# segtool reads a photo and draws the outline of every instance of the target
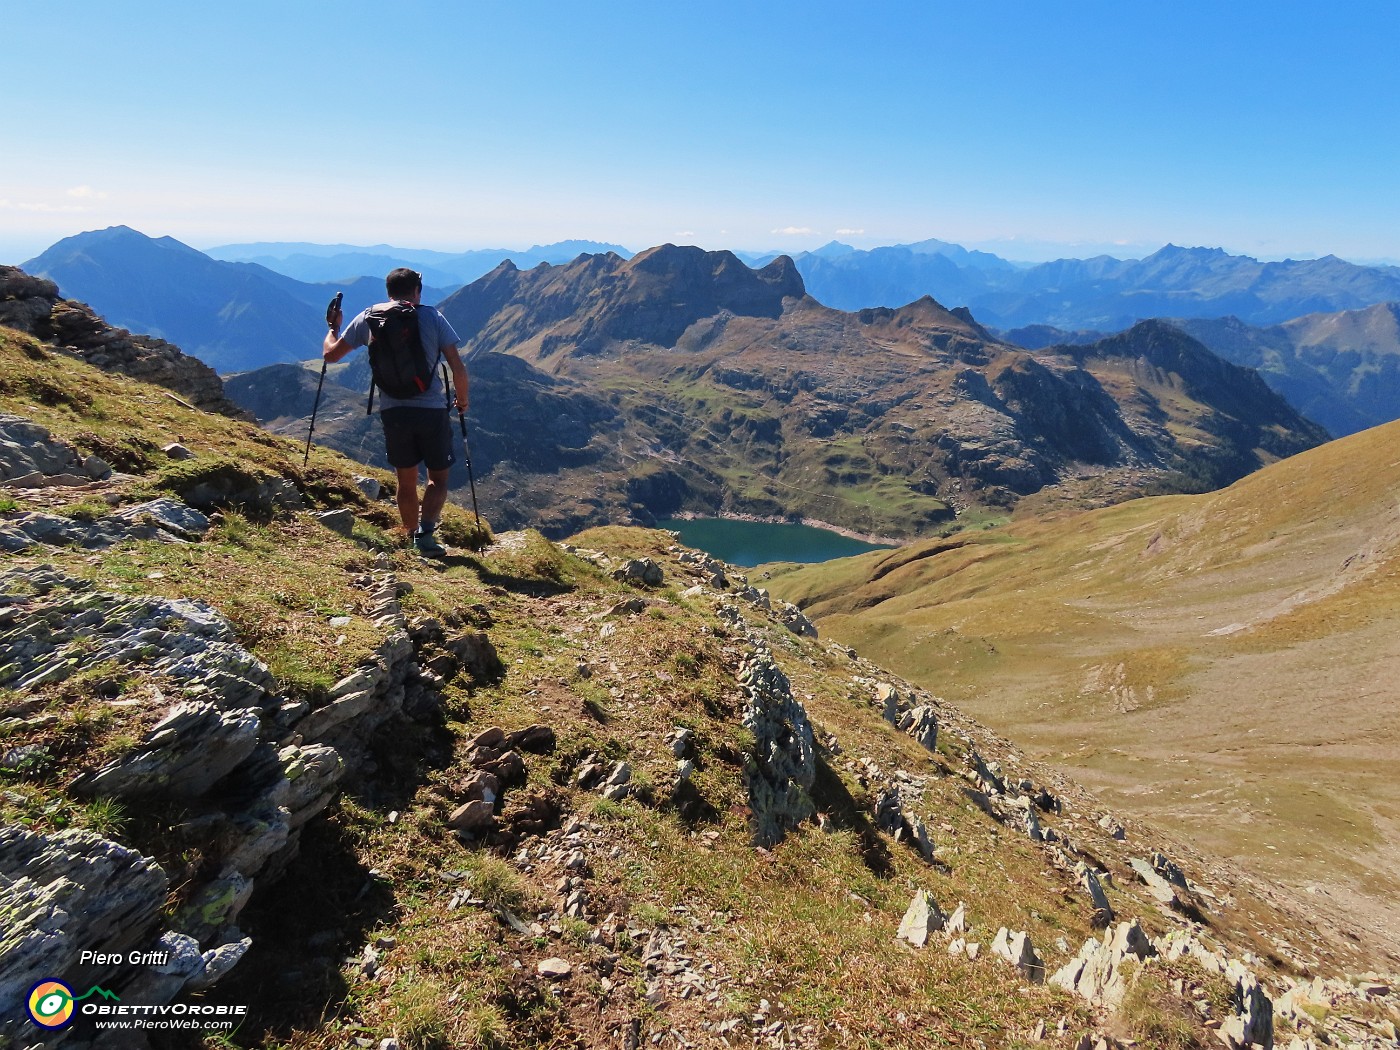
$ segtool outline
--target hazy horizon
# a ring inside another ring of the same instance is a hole
[[[1250,256],[1262,262],[1317,259],[1328,253],[1308,253],[1268,255],[1236,250],[1227,245],[1195,245],[1173,240],[1153,245],[1142,245],[1029,242],[1016,240],[976,242],[956,242],[936,234],[910,236],[897,241],[862,243],[869,238],[830,237],[800,248],[754,247],[719,243],[697,245],[707,250],[727,250],[746,255],[764,255],[779,253],[798,255],[837,240],[862,250],[912,244],[932,238],[958,244],[967,250],[988,252],[1014,263],[1034,264],[1062,259],[1082,259],[1105,255],[1124,260],[1142,259],[1171,244],[1188,248],[1219,248],[1234,256]],[[363,244],[310,241],[303,238],[265,238],[204,243],[191,243],[176,235],[137,229],[140,233],[155,238],[170,236],[206,253],[247,244],[306,244],[321,247],[343,247],[350,250],[439,251],[452,254],[488,250],[525,252],[532,249],[570,241],[585,241],[623,246],[631,255],[665,243],[695,244],[695,241],[664,241],[638,246],[605,237],[564,236],[545,242],[517,238],[509,243],[475,244],[456,246],[380,242]],[[60,240],[96,230],[86,230],[64,236],[26,251],[0,255],[0,264],[16,266],[41,254]],[[1348,258],[1338,256],[1354,264],[1372,266],[1398,266],[1400,258]]]

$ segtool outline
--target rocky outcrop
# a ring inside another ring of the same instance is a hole
[[[791,260],[782,256],[758,271],[748,267],[731,253],[668,244],[647,250],[627,261],[614,254],[586,255],[564,266],[540,266],[526,271],[507,264],[449,296],[439,306],[470,349],[507,342],[532,344],[540,360],[556,354],[597,354],[616,344],[636,341],[662,346],[674,346],[694,323],[720,315],[775,318],[782,314],[784,300],[805,295],[802,280]]]
[[[46,428],[19,416],[0,414],[0,483],[19,488],[79,485],[109,477],[112,472],[111,467],[95,455],[84,455],[69,444],[54,439]]]
[[[167,499],[158,499],[128,506],[90,522],[39,512],[20,513],[0,522],[0,552],[18,553],[37,546],[72,546],[93,550],[100,550],[128,540],[152,540],[169,543],[180,543],[199,538],[208,527],[208,517],[178,501]]]
[[[761,643],[748,656],[738,676],[747,700],[742,723],[754,736],[753,751],[745,765],[756,844],[767,847],[777,844],[787,832],[816,813],[810,792],[816,777],[816,750],[812,727],[803,705],[792,696],[790,682]]]
[[[1050,977],[1051,984],[1077,994],[1095,1004],[1115,1008],[1122,1000],[1129,984],[1124,962],[1129,959],[1139,962],[1157,954],[1157,950],[1135,920],[1122,923],[1115,929],[1104,932],[1102,940],[1088,939],[1077,955]]]
[[[0,266],[0,324],[16,328],[107,371],[116,372],[169,389],[200,409],[249,420],[251,416],[225,397],[221,380],[214,370],[166,341],[109,326],[85,303],[62,299],[54,282],[32,276],[13,266]]]
[[[923,948],[931,934],[943,930],[948,921],[932,898],[931,894],[925,890],[919,890],[912,900],[899,926],[897,937],[916,948]]]
[[[1010,931],[1007,927],[1001,927],[992,945],[993,953],[1011,963],[1031,983],[1042,983],[1045,979],[1045,967],[1043,961],[1031,943],[1027,933]]]
[[[17,827],[0,828],[0,984],[0,1035],[7,1031],[3,1022],[24,1017],[24,998],[37,980],[62,973],[76,985],[99,978],[102,969],[79,963],[82,950],[119,954],[152,944],[169,887],[167,875],[153,859],[84,831],[67,831],[52,835],[36,834]]]
[[[361,763],[378,726],[407,712],[429,719],[439,717],[441,684],[461,671],[500,672],[489,641],[477,631],[450,639],[436,620],[407,621],[399,604],[400,585],[388,571],[369,572],[356,581],[369,593],[370,617],[385,635],[371,657],[315,704],[283,698],[269,669],[239,644],[220,612],[204,602],[113,594],[51,567],[13,566],[0,573],[0,636],[6,654],[0,684],[21,691],[66,679],[84,667],[109,661],[161,686],[152,697],[169,706],[135,743],[77,777],[69,787],[76,797],[114,799],[135,807],[153,798],[179,800],[191,816],[169,832],[173,851],[197,850],[207,881],[185,888],[182,906],[163,918],[169,880],[153,859],[85,832],[47,836],[11,829],[0,833],[0,913],[4,918],[0,957],[0,1009],[6,1017],[23,1016],[20,1001],[37,979],[58,973],[133,982],[146,1004],[167,1003],[183,990],[208,986],[233,967],[251,943],[237,928],[239,914],[259,885],[275,880],[298,851],[303,827],[331,803],[347,773]],[[135,947],[159,955],[163,962],[135,973],[120,965],[83,970],[77,952],[110,946],[113,952]],[[534,726],[518,739],[532,747],[552,746],[552,732]],[[432,671],[417,662],[425,649],[433,650]]]

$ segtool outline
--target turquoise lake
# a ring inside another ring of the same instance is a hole
[[[887,545],[867,543],[824,529],[800,524],[755,522],[723,519],[662,519],[657,523],[660,528],[679,532],[683,544],[705,551],[714,557],[736,566],[749,567],[767,562],[782,561],[813,563],[860,554],[873,550],[892,549]]]

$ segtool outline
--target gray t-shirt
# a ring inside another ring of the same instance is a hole
[[[443,387],[440,352],[459,343],[458,337],[449,323],[433,306],[421,305],[416,308],[420,339],[429,363],[434,366],[432,382],[424,393],[409,399],[393,398],[378,390],[376,397],[380,409],[398,407],[443,408],[447,406],[446,392]],[[340,335],[355,348],[368,345],[370,332],[367,320],[368,309],[357,314]]]

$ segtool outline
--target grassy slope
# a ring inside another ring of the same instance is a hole
[[[750,847],[736,672],[745,644],[704,599],[678,593],[689,581],[660,534],[612,528],[579,538],[586,545],[661,559],[670,581],[638,616],[605,616],[614,602],[637,593],[530,533],[479,556],[461,554],[438,566],[407,556],[386,532],[390,511],[363,501],[348,481],[359,468],[319,449],[303,473],[298,446],[232,421],[187,410],[162,391],[88,369],[0,330],[0,409],[29,416],[87,447],[126,452],[133,477],[103,491],[126,502],[156,491],[173,470],[154,449],[177,436],[202,457],[228,456],[246,471],[271,470],[298,481],[320,506],[345,502],[358,515],[354,538],[337,537],[301,514],[256,523],[232,513],[199,544],[127,543],[95,559],[83,550],[47,549],[6,560],[7,566],[52,563],[112,591],[204,597],[228,615],[244,644],[273,667],[288,697],[309,697],[357,664],[379,640],[354,580],[381,555],[413,592],[403,601],[408,614],[479,620],[484,606],[507,674],[498,685],[448,684],[445,726],[384,732],[377,768],[351,778],[343,801],[307,833],[302,857],[279,886],[258,896],[241,921],[257,947],[210,999],[253,1004],[254,1017],[235,1040],[239,1045],[344,1046],[349,1038],[397,1035],[405,1047],[618,1045],[630,1019],[640,1018],[644,1036],[672,1029],[711,1043],[698,1021],[747,1020],[768,999],[771,1018],[809,1029],[798,1045],[1026,1045],[1037,1020],[1049,1021],[1048,1045],[1069,1046],[1091,1021],[1081,1004],[1060,993],[1025,985],[985,950],[1000,924],[1027,930],[1053,969],[1090,933],[1090,905],[1069,874],[1049,866],[1043,851],[969,804],[959,777],[967,732],[984,754],[1039,780],[1006,745],[947,709],[939,753],[932,756],[882,722],[872,704],[873,666],[789,633],[749,610],[751,628],[765,637],[825,740],[815,798],[835,830],[803,829],[770,852]],[[158,853],[164,829],[179,813],[101,811],[66,796],[71,775],[125,748],[168,703],[148,681],[82,676],[32,697],[3,696],[5,703],[38,701],[58,722],[7,728],[6,744],[53,743],[56,762],[7,775],[3,819],[46,831],[77,822]],[[443,825],[458,800],[467,740],[489,725],[513,729],[543,720],[559,734],[553,753],[527,757],[527,783],[506,793],[507,808],[537,797],[591,823],[590,922],[559,917],[561,867],[527,836],[533,864],[460,844]],[[928,821],[940,851],[936,867],[869,829],[870,790],[855,763],[866,758],[925,783],[914,810]],[[912,892],[922,886],[947,909],[964,899],[983,957],[975,962],[902,946],[892,936]],[[681,998],[673,984],[663,1005],[643,1000],[645,974],[631,944],[663,928],[684,939],[722,989],[714,1000]],[[1068,812],[1051,819],[1115,871],[1114,907],[1159,932],[1166,924],[1131,884],[1125,853],[1094,825],[1094,800],[1051,779]],[[587,752],[632,761],[640,797],[613,804],[574,787],[572,772]],[[676,725],[694,729],[699,807],[666,805],[674,761],[661,738]],[[448,906],[456,884],[546,925],[540,936],[517,936],[485,909]],[[1241,892],[1213,932],[1243,938],[1266,913]],[[571,982],[553,987],[534,978],[535,961],[563,955],[577,967]],[[54,492],[7,496],[6,514],[61,500]],[[345,960],[385,936],[376,975]],[[610,911],[625,929],[610,940],[595,935]],[[162,856],[176,878],[199,857]],[[132,707],[105,706],[114,686]],[[344,629],[326,625],[337,614],[353,618]],[[1212,873],[1191,873],[1225,892]]]
[[[1199,844],[1300,885],[1317,885],[1356,918],[1381,908],[1380,936],[1400,941],[1400,856],[1400,783],[1394,778],[1400,674],[1400,527],[1395,516],[1395,494],[1400,487],[1399,425],[1393,423],[1297,456],[1212,495],[1138,500],[1102,511],[1016,522],[1003,532],[963,537],[776,575],[772,588],[816,616],[825,631],[925,684],[1088,782],[1124,808],[1191,833]]]

